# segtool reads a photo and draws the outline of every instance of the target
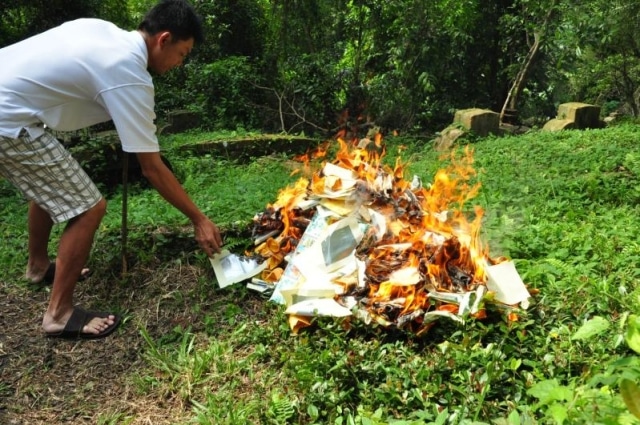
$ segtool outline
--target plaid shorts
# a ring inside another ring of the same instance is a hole
[[[24,130],[19,137],[15,139],[0,136],[0,173],[20,190],[26,198],[33,201],[46,211],[51,217],[54,223],[61,223],[79,215],[96,205],[101,200],[102,195],[90,178],[77,162],[55,137],[46,132],[41,136],[33,138]]]

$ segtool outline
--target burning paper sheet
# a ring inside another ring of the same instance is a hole
[[[362,239],[366,226],[358,222],[355,217],[348,217],[328,225],[329,215],[318,214],[312,221],[280,280],[277,285],[271,300],[291,306],[302,300],[332,298],[341,291],[341,287],[331,283],[331,279],[342,274],[340,270],[345,268],[352,269],[355,264],[355,249]]]
[[[364,234],[363,227],[357,221],[355,217],[347,217],[327,227],[314,243],[305,250],[292,258],[292,262],[304,277],[308,280],[312,280],[314,276],[326,276],[341,268],[348,263],[355,261],[354,253]]]
[[[330,163],[326,163],[323,169],[323,178],[317,181],[315,185],[317,188],[317,195],[319,198],[344,199],[351,195],[355,189],[357,181],[357,177],[353,171],[335,165]]]
[[[292,255],[294,257],[301,253],[314,243],[314,242],[323,232],[328,226],[329,216],[319,208],[304,233]],[[285,304],[285,299],[282,291],[287,290],[291,290],[297,286],[302,278],[301,274],[297,267],[291,262],[289,262],[277,284],[270,300],[281,304]]]
[[[345,317],[351,315],[351,311],[338,303],[333,298],[322,298],[320,299],[310,299],[299,302],[288,307],[285,313],[288,314],[302,316],[316,316]]]

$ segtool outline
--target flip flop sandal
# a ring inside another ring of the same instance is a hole
[[[42,280],[38,282],[34,282],[34,284],[50,285],[54,282],[56,267],[55,260],[52,260],[49,265]],[[80,282],[89,278],[92,272],[88,270],[84,273],[81,273],[76,282]]]
[[[119,316],[115,315],[114,323],[100,333],[99,334],[83,333],[83,327],[96,317],[104,318],[108,317],[111,313],[99,312],[90,312],[75,306],[73,312],[62,331],[49,333],[45,333],[46,337],[50,338],[71,339],[71,340],[82,339],[86,340],[103,338],[114,332],[118,327],[121,321]]]

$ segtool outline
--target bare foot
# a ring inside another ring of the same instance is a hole
[[[44,268],[33,266],[28,266],[27,270],[25,274],[25,278],[32,284],[52,284],[54,280],[55,276],[55,261],[52,261]],[[77,281],[82,281],[86,279],[90,276],[91,272],[89,268],[83,268]]]
[[[94,313],[86,311],[79,307],[78,306],[66,313],[57,320],[47,313],[45,315],[43,319],[42,328],[48,336],[89,338],[93,335],[100,335],[111,328],[118,323],[118,318],[114,315],[110,314]]]
[[[37,264],[28,265],[25,274],[26,279],[33,284],[39,283],[43,281],[50,265],[51,263],[45,263],[47,264],[35,265]]]

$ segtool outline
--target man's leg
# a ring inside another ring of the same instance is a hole
[[[26,130],[16,140],[0,136],[0,174],[10,181],[29,199],[34,201],[29,210],[29,260],[27,271],[31,278],[37,282],[36,269],[48,269],[48,242],[53,223],[68,223],[60,239],[54,279],[49,305],[42,321],[43,331],[54,336],[66,337],[61,332],[71,317],[76,321],[94,317],[85,323],[80,333],[99,334],[116,324],[119,319],[113,315],[97,318],[89,312],[74,310],[73,293],[77,280],[88,257],[95,233],[106,211],[106,203],[99,190],[79,164],[56,138],[45,132],[34,138]]]
[[[38,282],[42,280],[49,266],[50,260],[48,256],[48,245],[53,223],[48,213],[31,200],[29,207],[28,220],[28,230],[29,234],[28,247],[29,256],[27,265],[26,276],[30,281]]]
[[[53,221],[47,212],[36,203],[31,201],[29,205],[28,222],[28,231],[29,235],[28,248],[29,257],[25,274],[26,278],[33,283],[37,283],[42,282],[48,272],[50,261],[48,250],[49,239],[53,225]],[[89,269],[83,267],[80,277],[85,277],[89,274]],[[52,283],[53,279],[47,282]]]
[[[73,294],[76,284],[77,278],[88,258],[93,241],[95,233],[106,211],[106,201],[102,199],[96,205],[78,216],[70,220],[61,237],[56,262],[56,272],[48,308],[43,319],[43,328],[46,333],[61,332],[73,311]],[[98,334],[114,323],[116,317],[112,315],[105,318],[95,318],[86,324],[82,332]]]

